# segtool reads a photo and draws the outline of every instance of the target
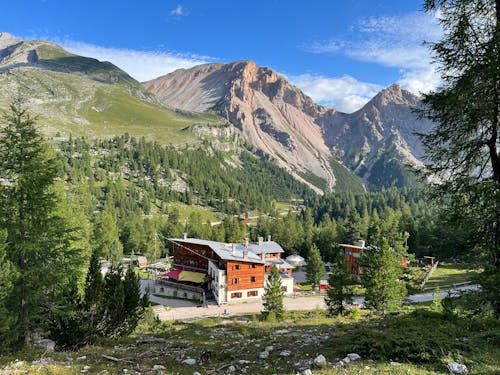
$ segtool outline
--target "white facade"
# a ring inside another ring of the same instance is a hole
[[[211,289],[217,302],[219,305],[227,302],[227,281],[226,272],[224,269],[220,269],[215,262],[209,260],[208,271],[208,275],[212,278],[211,283]]]
[[[229,303],[234,303],[258,299],[261,299],[264,294],[264,288],[253,288],[255,289],[234,290],[226,292],[226,301]]]

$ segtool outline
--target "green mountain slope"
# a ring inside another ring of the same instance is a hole
[[[156,140],[161,143],[193,142],[199,138],[192,132],[184,130],[193,125],[217,125],[222,123],[215,115],[184,113],[167,108],[159,104],[153,95],[147,92],[142,85],[120,69],[108,62],[101,62],[95,59],[70,54],[59,46],[43,41],[33,41],[11,40],[2,42],[2,34],[0,34],[0,87],[0,111],[4,111],[12,97],[19,92],[27,98],[30,109],[37,115],[45,133],[50,136],[58,134],[65,136],[72,134],[77,136],[106,137],[127,133],[131,135]]]

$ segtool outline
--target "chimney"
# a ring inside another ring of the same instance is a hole
[[[261,246],[263,245],[263,239],[264,241],[263,237],[258,237],[258,245]]]
[[[232,246],[232,254],[235,255],[236,253],[236,244],[233,243]]]
[[[246,250],[247,249],[248,249],[250,245],[249,240],[249,238],[245,238],[244,246]]]
[[[183,235],[183,239],[186,240],[187,238],[187,234],[188,233],[184,232],[181,234]]]
[[[363,248],[365,247],[365,241],[363,240],[359,240],[359,246]]]
[[[243,251],[243,259],[248,259],[248,250],[246,249],[244,250]]]
[[[271,235],[268,235],[268,242],[271,242]]]
[[[265,258],[265,253],[263,252],[259,255],[261,255],[261,260],[263,260],[264,262]]]

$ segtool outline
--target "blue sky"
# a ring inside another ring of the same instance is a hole
[[[277,70],[318,102],[348,112],[357,109],[381,89],[395,82],[416,93],[430,90],[440,82],[430,62],[428,49],[421,45],[422,40],[436,40],[441,33],[435,16],[421,13],[422,0],[254,0],[250,1],[224,0],[140,0],[128,1],[100,0],[73,1],[63,0],[2,0],[2,30],[24,38],[48,39],[62,45],[72,52],[113,62],[141,81],[148,80],[175,70],[206,62],[228,62],[244,59],[253,59],[257,64]]]

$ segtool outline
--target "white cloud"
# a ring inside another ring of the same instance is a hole
[[[442,33],[438,18],[440,13],[432,15],[421,13],[413,13],[398,17],[373,17],[360,19],[352,28],[349,37],[313,43],[307,49],[315,53],[341,53],[356,60],[374,63],[384,66],[398,68],[402,77],[398,82],[403,87],[415,93],[425,92],[436,87],[439,83],[439,77],[431,63],[431,55],[428,47],[423,45],[423,41],[433,42],[439,39]]]
[[[176,6],[178,7],[176,7],[170,11],[170,15],[179,17],[184,15],[185,13],[185,11],[181,4]]]
[[[156,52],[102,47],[91,44],[67,40],[58,43],[64,48],[70,52],[80,55],[95,58],[104,61],[109,61],[122,69],[139,81],[146,81],[160,76],[181,68],[189,68],[196,65],[205,63],[215,60],[206,56],[202,56],[165,52]]]
[[[358,110],[380,91],[383,87],[378,85],[359,81],[350,76],[344,76],[337,78],[326,77],[318,75],[304,74],[293,76],[287,76],[287,79],[302,90],[316,102],[322,104],[340,111],[349,113]]]

